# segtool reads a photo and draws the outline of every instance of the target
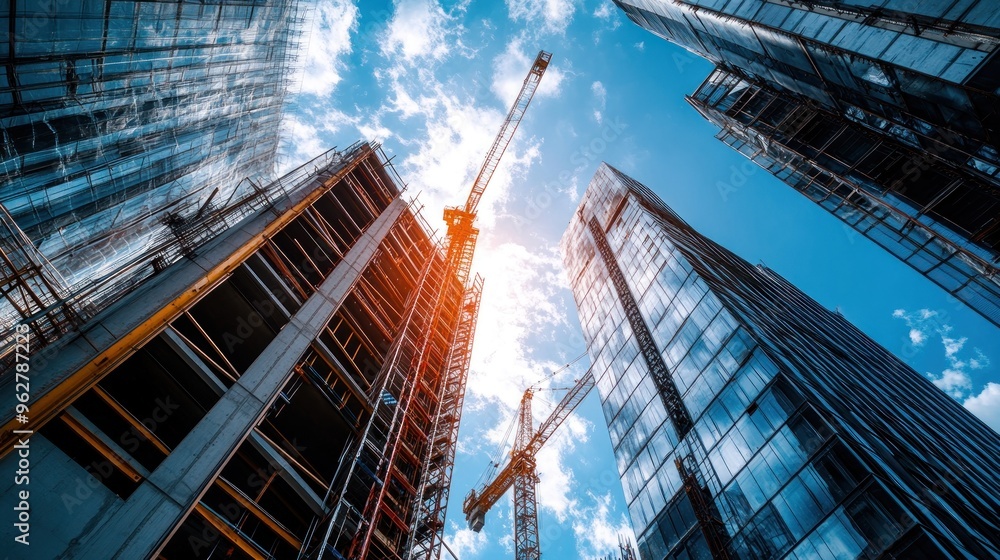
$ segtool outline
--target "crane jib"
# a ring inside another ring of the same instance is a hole
[[[551,59],[551,53],[540,51],[522,85],[521,89],[489,151],[473,185],[464,209],[468,213],[475,214],[480,199],[522,118]]]

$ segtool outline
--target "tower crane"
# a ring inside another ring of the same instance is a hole
[[[446,208],[443,215],[447,226],[445,278],[455,275],[465,291],[465,303],[456,324],[435,414],[435,422],[427,438],[428,444],[420,460],[423,466],[419,482],[415,485],[407,555],[408,560],[437,560],[440,556],[458,428],[465,391],[469,360],[478,310],[481,278],[469,283],[471,264],[479,231],[474,225],[478,205],[536,90],[551,58],[551,53],[540,51],[523,83],[520,91],[486,157],[464,206]],[[407,473],[413,473],[401,435],[412,429],[416,422],[409,413],[411,401],[415,401],[419,380],[427,378],[429,349],[434,343],[432,329],[426,329],[416,342],[416,354],[404,387],[395,398],[394,411],[389,415],[388,442],[376,476],[377,480],[409,480]],[[394,513],[389,483],[375,484],[367,499],[361,516],[362,524],[348,552],[348,557],[362,559],[373,553],[380,521],[386,519],[400,527],[404,522]],[[437,325],[443,317],[450,283],[442,282],[428,288],[433,307],[428,325]]]
[[[541,423],[536,431],[532,430],[531,402],[535,389],[527,388],[519,405],[517,432],[510,459],[493,479],[485,484],[479,491],[472,489],[463,502],[463,510],[470,527],[478,533],[483,527],[486,513],[506,492],[510,487],[514,486],[514,539],[516,560],[538,560],[540,556],[535,492],[537,481],[535,455],[548,439],[593,388],[594,379],[588,370],[570,389],[547,418]]]
[[[474,224],[477,214],[478,205],[500,161],[524,115],[545,72],[551,59],[551,52],[539,51],[524,81],[520,90],[486,156],[464,206],[448,207],[444,209],[444,217],[447,227],[447,263],[450,271],[457,275],[462,285],[467,285],[473,256],[479,231]],[[461,410],[460,404],[454,419],[454,430],[450,452],[450,457],[454,457],[454,440],[457,435],[457,423]],[[447,505],[447,497],[436,505],[442,515]],[[450,475],[443,483],[443,488],[450,488]],[[462,389],[464,398],[464,379]],[[444,528],[442,523],[438,532]]]

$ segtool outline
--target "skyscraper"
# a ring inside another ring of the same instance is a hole
[[[273,180],[281,109],[295,60],[302,16],[297,0],[266,0],[259,2],[207,2],[112,0],[106,2],[12,1],[2,2],[4,38],[0,52],[6,71],[0,85],[0,203],[0,324],[13,324],[29,317],[48,317],[35,336],[39,344],[55,338],[70,325],[116,296],[105,288],[118,277],[145,277],[153,272],[148,256],[181,231],[191,229],[205,214],[259,194],[259,187]]]
[[[703,116],[723,129],[717,137],[818,203],[995,324],[1000,325],[1000,131],[1000,58],[996,53],[1000,40],[1000,25],[993,2],[866,2],[733,0],[729,2],[647,0],[640,2],[615,0],[633,22],[713,62],[717,68],[688,100]]]
[[[816,559],[875,558],[937,559],[998,557],[1000,529],[995,513],[1000,507],[1000,436],[928,381],[855,328],[841,316],[822,307],[770,269],[752,265],[693,230],[646,187],[605,164],[598,169],[562,241],[565,259],[642,558]]]
[[[9,516],[23,499],[31,507],[22,527],[6,521],[1,532],[8,543],[27,532],[31,558],[438,558],[482,280],[478,276],[465,286],[446,268],[444,252],[418,213],[401,198],[397,176],[378,147],[360,144],[322,155],[261,190],[283,194],[252,208],[238,224],[189,248],[187,257],[167,267],[30,361],[31,399],[25,418],[15,417],[15,391],[3,391],[4,429],[0,438],[0,469],[14,474],[27,447],[31,480],[6,476],[1,501]]]

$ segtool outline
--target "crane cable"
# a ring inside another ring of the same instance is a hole
[[[555,370],[529,387],[529,389],[533,389],[537,390],[542,389],[541,384],[553,378],[560,373],[570,368],[570,367],[578,362],[587,355],[587,351],[584,352],[560,368]]]
[[[480,487],[484,485],[486,481],[491,480],[499,469],[501,460],[508,448],[508,444],[519,416],[515,412],[503,438],[497,448],[495,453],[491,456],[489,464],[476,482],[475,487]],[[560,373],[565,371],[578,362],[587,355],[587,351],[584,352],[560,368],[553,371],[548,375],[528,387],[528,389],[539,390],[545,389],[540,385],[553,378]]]
[[[484,486],[487,480],[491,480],[494,476],[499,468],[500,462],[508,447],[507,443],[512,439],[513,428],[516,424],[518,419],[516,413],[512,418],[508,426],[505,434],[495,452],[490,458],[490,463],[477,481],[475,487],[479,487]],[[511,441],[511,446],[514,444]]]

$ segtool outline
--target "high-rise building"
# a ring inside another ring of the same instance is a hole
[[[30,360],[30,408],[17,418],[15,390],[3,391],[4,429],[0,438],[0,468],[6,475],[0,500],[7,517],[0,532],[15,554],[24,551],[32,558],[435,558],[439,555],[468,364],[482,282],[478,276],[464,286],[445,263],[445,253],[418,213],[401,198],[398,179],[379,148],[360,143],[342,151],[330,151],[261,190],[276,194],[263,205],[254,204],[237,224],[187,247],[185,255]],[[14,477],[24,456],[30,463],[30,478]],[[17,517],[21,500],[28,504],[20,526]],[[15,537],[30,541],[22,550]]]
[[[0,85],[0,289],[0,325],[10,325],[28,318],[47,317],[35,339],[40,344],[54,338],[118,294],[106,288],[115,278],[149,276],[153,271],[149,257],[180,232],[191,229],[203,216],[253,196],[273,180],[281,109],[294,64],[303,14],[296,0],[263,0],[259,2],[209,2],[113,0],[77,2],[12,0],[2,3],[4,36],[0,52],[6,71]],[[6,354],[8,332],[0,333],[0,359]]]
[[[567,271],[577,304],[642,560],[710,558],[721,559],[830,559],[873,558],[939,559],[1000,557],[1000,478],[1000,436],[959,404],[834,312],[820,306],[769,268],[752,265],[693,230],[646,187],[605,164],[598,169],[562,241]]]
[[[956,2],[908,2],[716,0],[615,0],[636,24],[711,61],[717,67],[689,101],[702,115],[722,129],[718,137],[843,220],[995,324],[1000,325],[1000,121],[1000,54],[1000,24],[994,2],[983,0]]]

